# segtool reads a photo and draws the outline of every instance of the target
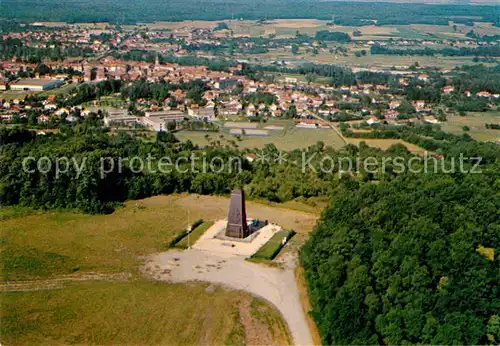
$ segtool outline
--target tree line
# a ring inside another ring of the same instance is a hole
[[[37,21],[62,21],[71,23],[94,22],[107,22],[117,24],[135,24],[139,22],[193,20],[220,20],[233,18],[240,18],[254,20],[266,20],[278,18],[310,18],[328,20],[335,14],[335,25],[373,25],[376,20],[376,25],[403,24],[427,24],[448,25],[449,21],[472,25],[471,17],[478,17],[477,21],[498,23],[498,17],[490,6],[410,4],[394,3],[364,3],[362,7],[355,3],[347,2],[333,3],[321,1],[300,0],[291,2],[284,0],[254,0],[242,2],[213,1],[208,8],[203,0],[174,0],[166,2],[153,2],[144,7],[144,2],[127,0],[118,2],[114,0],[100,0],[98,7],[93,0],[67,1],[63,3],[56,0],[48,0],[41,3],[25,0],[3,0],[0,6],[2,17],[28,22]]]
[[[385,47],[375,44],[370,47],[371,54],[375,55],[379,54],[388,55],[400,55],[423,56],[433,56],[437,55],[450,56],[473,56],[496,57],[500,57],[500,46],[490,46],[470,48],[469,47],[451,48],[434,49],[426,47],[421,49],[411,48],[395,48]]]
[[[39,63],[48,58],[55,61],[61,61],[68,57],[88,57],[93,55],[93,52],[90,48],[72,45],[62,48],[61,45],[56,42],[54,48],[41,48],[26,46],[20,39],[14,38],[8,38],[4,39],[0,38],[0,59],[5,60],[9,60],[15,57],[26,61],[29,63]]]

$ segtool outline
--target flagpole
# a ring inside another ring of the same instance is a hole
[[[188,207],[188,227],[187,225],[188,229],[188,249],[192,248],[190,246],[190,235],[191,231],[190,216],[190,210]]]

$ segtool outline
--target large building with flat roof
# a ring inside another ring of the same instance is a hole
[[[48,90],[59,87],[63,84],[63,80],[53,79],[22,79],[18,81],[10,84],[10,89],[14,91],[43,91]]]

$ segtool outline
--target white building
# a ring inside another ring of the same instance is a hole
[[[16,82],[10,84],[10,88],[14,91],[43,91],[48,90],[59,87],[63,84],[63,80],[53,79],[22,79]]]

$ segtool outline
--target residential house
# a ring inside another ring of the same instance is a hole
[[[491,97],[491,93],[490,93],[486,91],[481,91],[477,93],[476,92],[476,96],[480,97],[484,97],[488,98]]]
[[[449,94],[454,91],[454,86],[448,85],[444,87],[443,88],[442,90],[444,94]]]
[[[398,108],[400,106],[401,102],[402,101],[396,100],[392,100],[389,104],[389,109],[393,110]]]

